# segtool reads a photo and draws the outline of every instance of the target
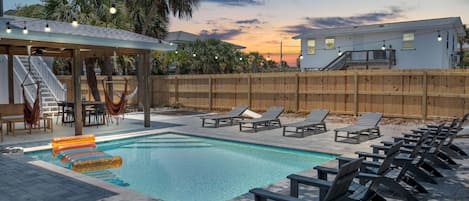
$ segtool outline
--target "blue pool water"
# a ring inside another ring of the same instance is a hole
[[[142,193],[169,201],[215,201],[226,200],[245,193],[251,188],[263,186],[286,177],[287,175],[305,170],[335,157],[335,155],[322,153],[304,151],[220,140],[168,133],[158,135],[99,143],[98,148],[112,155],[120,155],[123,159],[123,164],[121,168],[98,172],[93,175],[106,181],[121,185]],[[63,165],[58,161],[52,158],[49,151],[27,153],[27,155],[58,165]]]

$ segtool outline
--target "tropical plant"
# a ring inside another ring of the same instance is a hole
[[[3,14],[8,15],[21,16],[25,17],[38,18],[44,18],[44,6],[39,4],[35,4],[31,5],[26,5],[22,6],[20,5],[16,6],[16,8],[12,10],[8,10]]]
[[[459,63],[461,68],[465,68],[467,64],[466,63],[465,61],[468,60],[465,58],[469,56],[465,53],[463,47],[465,43],[469,43],[469,28],[465,25],[463,25],[463,27],[466,33],[464,37],[462,37],[458,40],[460,49],[459,53],[460,57]]]

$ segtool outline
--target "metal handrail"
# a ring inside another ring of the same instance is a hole
[[[396,65],[396,55],[394,49],[388,49],[384,50],[369,50],[347,51],[343,52],[343,54],[337,57],[327,65],[320,70],[340,70],[344,68],[346,64],[359,63],[364,64],[368,66],[369,63],[378,62],[384,62],[390,65]]]
[[[66,90],[64,85],[59,81],[55,75],[44,61],[42,57],[38,56],[35,56],[31,57],[31,62],[32,66],[36,72],[38,72],[41,77],[43,82],[47,86],[54,97],[57,101],[64,101],[66,100],[66,96],[67,90]]]

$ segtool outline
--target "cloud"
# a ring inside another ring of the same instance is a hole
[[[315,18],[307,17],[303,19],[307,22],[299,25],[288,26],[283,29],[283,32],[293,34],[301,34],[306,32],[311,29],[326,28],[330,28],[362,25],[376,23],[391,19],[395,19],[401,17],[404,9],[397,7],[392,7],[387,11],[377,12],[361,14],[353,16],[343,17],[338,16],[328,17],[321,17]]]
[[[234,22],[237,24],[259,24],[261,23],[260,20],[256,19],[250,19],[246,20],[240,20]]]
[[[228,6],[244,6],[259,5],[263,5],[265,4],[265,0],[202,0],[202,2],[211,2],[220,4]]]
[[[200,35],[208,38],[213,38],[217,39],[222,40],[230,39],[238,35],[242,34],[242,30],[240,29],[231,29],[219,31],[218,29],[212,29],[211,31],[207,30],[202,30],[200,33]]]

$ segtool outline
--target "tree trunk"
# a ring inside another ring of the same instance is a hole
[[[104,75],[107,75],[107,79],[108,81],[112,81],[113,80],[112,77],[113,67],[112,58],[110,57],[105,57],[104,60],[104,65],[102,69],[101,69]],[[107,84],[108,88],[109,96],[112,97],[113,97],[113,83],[111,82]]]
[[[95,70],[94,70],[96,62],[96,58],[86,58],[85,60],[86,72],[87,82],[90,89],[93,97],[95,101],[100,101],[100,97],[99,92],[97,85],[97,80]]]
[[[154,0],[150,9],[149,12],[148,12],[143,25],[141,34],[145,35],[148,28],[152,20],[152,18],[156,15],[152,13],[155,13],[157,11],[158,3],[159,5],[159,0]]]

